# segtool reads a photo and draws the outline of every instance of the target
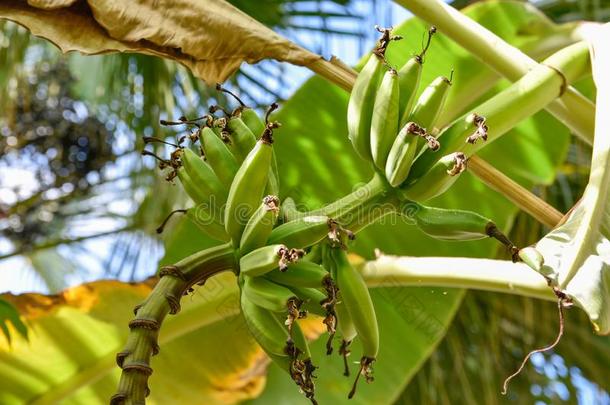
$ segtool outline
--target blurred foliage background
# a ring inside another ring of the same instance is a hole
[[[210,104],[224,104],[224,96],[195,79],[186,69],[174,63],[148,56],[120,54],[90,57],[60,54],[53,46],[12,23],[0,21],[0,253],[0,290],[56,292],[70,285],[101,278],[140,280],[154,274],[164,247],[155,230],[180,197],[155,173],[154,162],[141,159],[142,136],[175,137],[165,128],[158,127],[159,119],[172,119],[182,115],[203,115]],[[497,392],[506,371],[524,356],[523,348],[552,340],[554,329],[539,326],[556,324],[556,314],[552,306],[539,307],[533,300],[470,291],[442,344],[413,379],[397,403],[474,403],[485,397],[485,403],[514,402],[514,397],[498,398]],[[259,0],[230,0],[234,5],[299,44],[325,56],[336,55],[351,65],[373,44],[375,35],[369,28],[376,24],[388,26],[401,22],[409,14],[387,0]],[[525,375],[514,382],[513,389],[539,403],[610,403],[608,371],[610,360],[607,343],[589,333],[588,321],[579,314],[571,314],[567,326],[568,332],[555,352],[534,358],[535,367],[526,368]],[[244,65],[227,85],[238,92],[248,104],[260,108],[273,101],[287,99],[310,74],[306,70],[267,60],[254,66]],[[573,137],[567,159],[553,185],[535,190],[564,213],[578,200],[587,182],[590,149]],[[610,18],[610,0],[541,0],[533,3],[556,22],[585,20],[606,21]],[[533,242],[547,231],[525,214],[517,216],[510,235],[523,246]],[[474,2],[458,0],[451,2],[458,9]],[[592,97],[592,90],[583,83],[580,90]],[[570,366],[577,358],[579,367]]]

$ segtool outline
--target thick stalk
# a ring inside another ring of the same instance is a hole
[[[488,186],[497,191],[502,190],[505,197],[511,201],[517,206],[550,228],[554,228],[562,218],[563,214],[547,203],[543,200],[530,193],[520,185],[511,179],[482,159],[477,156],[472,156],[468,162],[468,170],[475,175]]]
[[[472,112],[485,118],[485,123],[488,127],[488,141],[480,140],[473,144],[466,143],[467,137],[471,135],[476,128],[473,124],[471,114],[466,114],[454,122],[439,134],[441,146],[437,152],[426,151],[414,162],[407,183],[419,178],[441,157],[452,152],[461,151],[467,156],[471,156],[483,147],[490,143],[511,129],[518,123],[543,108],[563,91],[566,85],[584,72],[589,69],[589,56],[587,44],[582,41],[561,50],[545,60],[544,64],[538,66],[512,85],[477,107]]]
[[[464,288],[506,293],[553,301],[557,299],[544,277],[524,264],[500,260],[465,258],[437,257],[400,257],[384,255],[375,260],[367,262],[363,269],[363,274],[369,287],[429,287]]]
[[[387,182],[384,177],[378,173],[375,173],[372,179],[364,185],[357,188],[351,193],[334,202],[327,205],[319,209],[309,212],[310,215],[326,215],[335,219],[346,216],[351,212],[359,209],[364,205],[378,199],[382,196],[392,193],[392,188]]]
[[[150,365],[150,357],[157,354],[159,350],[158,342],[158,335],[161,324],[168,313],[175,314],[180,311],[180,299],[189,288],[195,284],[204,282],[208,278],[223,271],[236,268],[234,251],[229,243],[201,251],[190,256],[171,266],[165,266],[159,271],[160,280],[146,300],[134,309],[136,316],[129,324],[130,332],[125,348],[117,354],[116,361],[122,371],[117,392],[111,399],[111,404],[144,404],[149,391],[147,381],[152,372]]]
[[[537,62],[518,49],[505,42],[495,34],[440,0],[396,0],[397,3],[408,9],[417,16],[436,26],[438,30],[449,37],[499,73],[512,81],[516,81],[533,69],[539,66]],[[563,123],[588,144],[593,144],[595,106],[572,87],[568,87],[562,97],[551,104],[547,107],[548,111]]]
[[[465,109],[485,94],[494,87],[502,76],[492,69],[486,68],[481,70],[474,75],[460,75],[459,80],[462,91],[458,94],[450,93],[444,108],[439,117],[436,127],[443,128],[459,116],[464,113]],[[567,33],[560,33],[548,37],[544,37],[539,40],[524,46],[521,50],[534,59],[539,60],[545,59],[554,53],[583,39],[574,35],[570,35]]]

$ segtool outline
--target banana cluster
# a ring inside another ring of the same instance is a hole
[[[409,175],[411,166],[420,153],[427,149],[434,151],[440,148],[440,142],[434,137],[436,123],[445,104],[453,79],[441,76],[432,81],[417,99],[425,54],[436,30],[433,26],[428,33],[428,41],[421,53],[410,58],[404,66],[398,70],[389,67],[385,59],[385,52],[390,41],[400,39],[396,36],[391,36],[389,29],[377,29],[382,33],[382,37],[357,78],[350,97],[347,116],[349,137],[355,149],[362,158],[373,163],[376,170],[382,173],[392,187],[398,188],[404,198],[422,202],[439,195],[450,187],[465,169],[466,159],[455,154],[445,156],[428,172],[410,182]]]
[[[175,122],[163,121],[163,125],[190,125],[196,129],[188,138],[199,148],[184,147],[180,141],[168,161],[159,158],[161,168],[171,168],[168,180],[178,179],[186,193],[197,205],[182,211],[213,239],[232,244],[239,264],[238,281],[242,313],[251,334],[267,354],[287,372],[307,398],[315,403],[314,366],[308,344],[298,322],[310,313],[321,317],[328,333],[327,354],[333,353],[333,337],[340,326],[342,341],[339,352],[345,360],[346,375],[350,375],[347,360],[350,342],[358,335],[362,338],[364,350],[359,374],[371,380],[371,367],[378,350],[378,329],[372,302],[360,273],[350,265],[345,252],[347,245],[355,236],[329,216],[301,214],[289,198],[280,216],[279,184],[273,149],[273,132],[280,124],[269,121],[269,115],[277,106],[272,104],[263,120],[244,104],[219,119],[212,114],[225,109],[214,106],[210,109],[210,115],[194,120],[182,118]],[[357,377],[350,398],[355,391]]]
[[[365,375],[368,381],[372,380],[371,366],[376,357],[379,343],[377,323],[372,302],[365,284],[359,272],[347,261],[346,244],[353,238],[353,234],[331,218],[321,215],[302,215],[276,226],[258,225],[266,217],[273,224],[277,218],[277,201],[276,197],[266,196],[258,212],[251,217],[242,235],[239,248],[241,254],[239,280],[242,293],[241,301],[243,314],[252,334],[269,356],[286,370],[305,395],[315,403],[314,366],[308,346],[297,321],[311,313],[322,317],[328,333],[327,354],[333,353],[332,343],[337,327],[341,328],[343,338],[339,353],[346,359],[349,354],[349,343],[359,334],[362,338],[365,351],[361,360],[361,370],[358,375]],[[255,239],[260,242],[254,244],[244,242]],[[354,395],[357,379],[349,397]],[[258,237],[247,236],[255,233]]]

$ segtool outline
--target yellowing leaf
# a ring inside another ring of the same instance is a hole
[[[0,2],[0,18],[11,20],[25,26],[35,35],[45,38],[59,47],[63,52],[78,51],[87,54],[97,54],[113,52],[134,52],[158,56],[178,61],[193,71],[195,75],[209,83],[222,82],[237,69],[242,62],[255,63],[263,59],[271,58],[299,65],[307,65],[322,58],[302,48],[279,35],[223,0],[163,0],[152,2],[129,2],[114,0],[90,0],[86,3],[67,0],[39,0],[27,2],[17,0]]]
[[[4,339],[0,340],[0,402],[4,405],[28,403],[45,404],[54,403],[95,404],[107,403],[116,388],[120,371],[115,362],[115,354],[123,348],[128,331],[127,323],[132,317],[130,308],[141,302],[150,292],[154,281],[130,284],[113,281],[94,282],[69,289],[58,295],[46,296],[38,294],[6,295],[1,297],[16,307],[29,328],[29,342],[14,335],[11,347]],[[191,402],[195,397],[199,403],[214,404],[230,404],[257,396],[263,388],[268,360],[249,335],[239,312],[236,283],[233,275],[227,273],[213,278],[190,296],[184,297],[179,315],[167,318],[161,331],[159,341],[161,352],[151,360],[154,371],[150,381],[152,389],[149,403],[156,404]]]

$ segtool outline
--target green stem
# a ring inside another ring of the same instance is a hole
[[[581,75],[585,71],[589,69],[589,53],[587,44],[582,41],[561,50],[545,60],[544,64],[539,65],[512,85],[477,107],[472,112],[484,117],[489,128],[487,141],[480,140],[474,144],[465,143],[467,137],[476,130],[469,113],[457,120],[439,134],[441,146],[437,152],[426,151],[413,164],[407,183],[420,177],[441,157],[453,152],[460,151],[469,156],[510,130],[518,123],[544,107],[560,94],[565,85]]]
[[[515,82],[530,71],[538,66],[537,62],[518,49],[505,42],[495,34],[440,0],[396,0],[397,3],[408,9],[416,15],[434,25],[442,32],[498,72],[510,80]],[[593,142],[595,107],[592,103],[570,86],[561,98],[548,106],[548,110],[576,134],[589,144]]]
[[[136,317],[130,323],[130,333],[125,347],[116,357],[117,364],[123,369],[117,391],[111,400],[111,404],[143,404],[149,391],[147,382],[152,370],[150,366],[150,357],[158,353],[158,332],[165,317],[168,313],[175,314],[180,310],[180,299],[192,285],[204,282],[210,277],[223,271],[236,268],[234,249],[229,243],[198,252],[182,260],[175,265],[163,267],[160,272],[160,280],[146,300],[134,310]]]
[[[378,199],[383,196],[390,194],[392,189],[383,176],[376,173],[370,181],[364,185],[356,189],[351,193],[345,196],[340,199],[321,208],[307,213],[310,215],[326,215],[335,219],[346,216],[352,211],[361,209],[362,206]]]
[[[449,95],[445,106],[441,112],[436,125],[437,128],[443,128],[459,116],[464,113],[465,109],[479,99],[496,85],[501,77],[495,70],[484,67],[475,75],[462,75],[459,79],[461,92],[457,95],[452,92]],[[573,44],[578,41],[574,36],[564,32],[542,38],[539,40],[523,46],[521,50],[536,60],[544,59],[563,48]]]
[[[545,278],[524,264],[498,260],[470,258],[432,257],[400,257],[384,255],[373,261],[367,262],[362,270],[368,287],[403,287],[407,286],[426,287],[464,288],[506,293],[553,301],[558,300],[546,282]]]

